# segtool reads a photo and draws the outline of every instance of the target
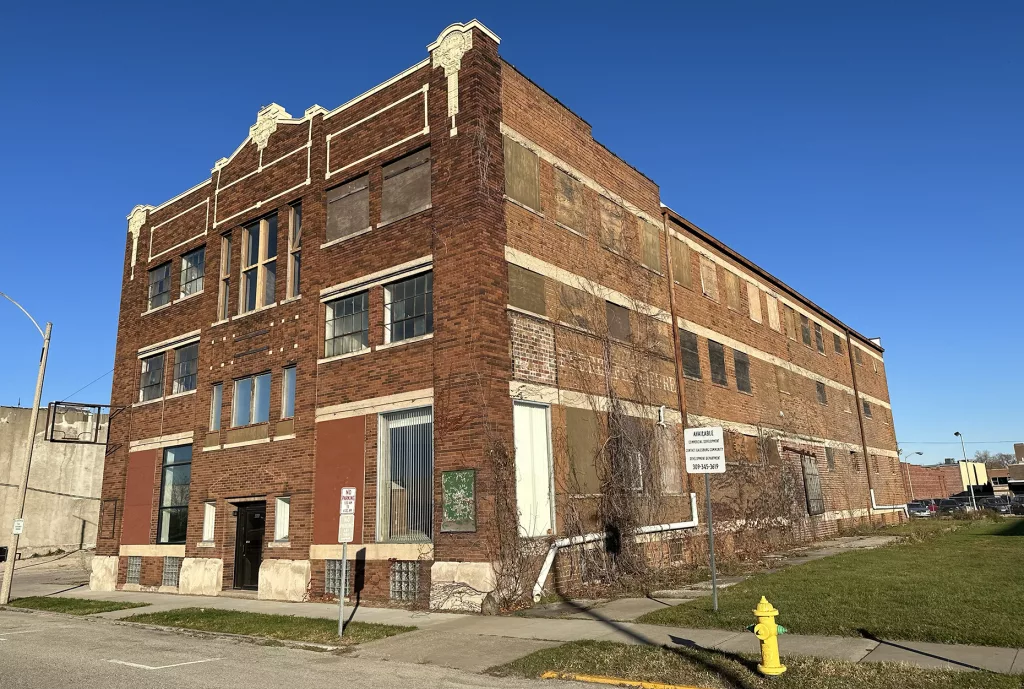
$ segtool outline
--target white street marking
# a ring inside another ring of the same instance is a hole
[[[107,660],[108,662],[145,670],[159,670],[183,666],[189,665],[217,661],[223,658],[212,658],[210,659],[206,659],[161,666],[151,666],[113,659]]]

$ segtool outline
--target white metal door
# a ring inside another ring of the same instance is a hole
[[[514,431],[517,499],[521,535],[528,537],[546,536],[552,532],[552,482],[550,448],[549,411],[548,406],[514,402]]]

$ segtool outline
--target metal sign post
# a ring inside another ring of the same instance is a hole
[[[347,577],[347,545],[353,540],[354,534],[356,487],[343,487],[341,493],[341,499],[338,540],[343,545],[342,554],[341,579],[339,593],[339,606],[338,635],[340,639],[343,635],[344,627],[344,602],[346,593]]]
[[[722,427],[705,427],[701,428],[689,428],[684,430],[684,449],[687,473],[702,473],[705,477],[706,517],[708,528],[709,550],[709,562],[711,573],[713,611],[718,612],[717,574],[716,570],[710,477],[710,473],[725,473],[725,456],[724,435]]]

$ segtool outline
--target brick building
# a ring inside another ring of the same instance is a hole
[[[723,425],[728,432],[731,469],[713,492],[728,529],[761,528],[755,516],[798,539],[833,532],[841,520],[894,512],[871,507],[904,502],[881,348],[665,206],[656,184],[593,140],[589,125],[499,57],[497,36],[476,21],[446,28],[420,63],[331,111],[315,105],[296,118],[275,103],[260,110],[247,138],[198,185],[158,206],[138,206],[129,214],[112,405],[128,408],[113,420],[92,587],[159,587],[212,595],[229,588],[258,589],[259,597],[298,599],[355,591],[365,598],[475,607],[494,585],[494,549],[503,525],[517,523],[523,538],[546,539],[601,521],[595,506],[610,477],[597,467],[611,426],[647,428],[662,460],[656,467],[646,455],[611,477],[639,495],[655,489],[666,498],[652,518],[689,519],[690,492],[699,489],[682,468],[678,432],[684,408],[690,425]],[[339,581],[341,488],[356,488],[349,582]],[[443,594],[454,587],[468,592],[454,603]]]

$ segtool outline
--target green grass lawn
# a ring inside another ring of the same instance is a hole
[[[873,550],[848,552],[769,574],[760,574],[719,592],[720,612],[712,613],[710,597],[651,613],[639,618],[639,622],[687,627],[708,627],[741,630],[753,622],[751,610],[763,595],[781,611],[777,621],[793,633],[858,636],[865,632],[882,638],[1017,647],[1024,647],[1024,627],[1015,623],[1008,606],[1024,598],[1024,519],[1007,519],[959,523],[946,520],[904,527],[904,533],[918,535],[907,542]],[[920,533],[934,532],[922,538]]]
[[[709,689],[904,689],[1021,689],[1021,677],[983,672],[958,672],[920,669],[896,664],[858,664],[826,659],[784,658],[788,671],[778,678],[768,679],[756,674],[756,659],[709,651],[682,648],[670,649],[595,641],[578,641],[539,651],[489,671],[494,675],[536,678],[546,671],[594,675],[672,684],[694,685]]]
[[[370,623],[352,622],[346,625],[344,638],[338,639],[336,619],[312,618],[282,615],[273,615],[226,610],[195,608],[184,608],[165,612],[145,613],[127,617],[127,621],[204,631],[238,634],[277,640],[288,640],[322,644],[347,645],[377,640],[417,629],[412,627]]]
[[[149,604],[56,597],[37,597],[20,598],[10,601],[8,607],[20,608],[80,615],[88,615],[119,610],[143,607]]]

